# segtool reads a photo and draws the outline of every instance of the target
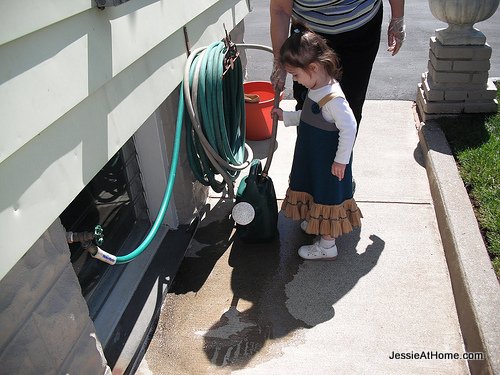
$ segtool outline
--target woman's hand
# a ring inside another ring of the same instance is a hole
[[[275,114],[277,116],[279,121],[283,121],[283,110],[279,108],[273,108],[271,112],[271,114],[272,118]]]
[[[336,176],[338,177],[339,181],[341,181],[344,177],[345,170],[346,166],[346,164],[343,164],[335,162],[332,165],[331,169],[331,173]]]
[[[274,90],[279,91],[279,92],[283,91],[285,85],[287,72],[286,71],[281,64],[278,59],[274,59],[273,64],[273,69],[270,78],[270,80],[273,86]]]
[[[400,49],[405,39],[406,35],[405,31],[404,14],[405,0],[389,0],[390,5],[391,9],[391,17],[388,29],[388,51],[392,53],[392,56],[396,55]]]
[[[392,56],[396,55],[400,49],[404,41],[406,36],[405,29],[404,17],[400,17],[398,18],[391,18],[390,23],[388,29],[388,51],[392,53]]]

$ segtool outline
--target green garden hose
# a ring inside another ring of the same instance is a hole
[[[116,264],[121,264],[129,262],[135,258],[143,252],[151,242],[156,235],[165,216],[170,200],[172,193],[176,175],[176,171],[178,163],[182,129],[184,109],[183,91],[181,90],[180,92],[175,134],[170,170],[165,193],[157,216],[152,227],[146,237],[138,247],[130,253],[126,255],[116,257]]]
[[[186,144],[189,162],[196,178],[206,186],[211,186],[214,191],[221,192],[226,185],[230,197],[234,198],[233,184],[240,171],[248,167],[253,157],[251,148],[245,143],[245,118],[243,84],[241,63],[239,58],[234,60],[234,68],[223,72],[223,61],[227,51],[226,43],[221,41],[197,49],[190,54],[186,64],[182,86],[180,91],[175,134],[170,171],[164,196],[157,216],[149,232],[140,245],[127,255],[115,256],[97,247],[97,252],[91,256],[111,264],[123,264],[132,261],[146,249],[156,235],[166,214],[172,193],[178,164],[182,126],[185,121],[187,133]],[[272,48],[260,45],[236,44],[237,47],[260,49],[272,52]],[[221,174],[223,181],[218,181],[215,177],[216,173]],[[184,120],[184,110],[188,111],[189,117]],[[244,159],[246,149],[247,160]]]
[[[234,60],[234,69],[228,69],[224,74],[224,67],[223,60],[228,52],[226,44],[222,42],[215,42],[209,46],[196,49],[191,53],[186,64],[183,85],[186,108],[190,118],[186,118],[186,142],[188,159],[195,178],[205,186],[210,186],[216,192],[222,192],[226,186],[230,198],[234,197],[233,183],[236,179],[240,171],[248,167],[250,161],[244,161],[245,148],[251,161],[252,156],[251,150],[245,143],[245,116],[242,72],[240,59]],[[215,174],[221,174],[223,181],[219,181],[215,178]]]

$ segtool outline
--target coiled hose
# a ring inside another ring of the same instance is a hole
[[[188,159],[195,178],[205,186],[209,186],[216,192],[222,192],[226,185],[229,197],[234,198],[233,183],[238,176],[240,171],[249,165],[249,161],[244,161],[245,149],[249,155],[248,159],[252,160],[252,151],[245,143],[245,117],[243,83],[241,63],[240,59],[234,60],[234,69],[228,69],[224,74],[224,66],[223,62],[227,52],[227,48],[224,42],[216,42],[206,47],[198,48],[191,53],[187,61],[184,73],[183,85],[186,109],[189,115],[186,119],[186,142]],[[221,174],[223,181],[219,181],[215,178],[215,174]]]
[[[217,192],[221,192],[227,186],[229,197],[234,198],[233,183],[241,170],[249,166],[253,156],[251,148],[245,143],[245,115],[242,71],[240,59],[234,60],[234,69],[230,69],[223,75],[223,61],[227,51],[225,43],[221,41],[193,51],[188,58],[185,69],[183,82],[180,92],[174,142],[169,175],[165,192],[158,214],[148,234],[139,246],[129,254],[115,257],[99,248],[95,257],[110,264],[123,264],[131,261],[143,252],[149,245],[158,232],[167,210],[173,190],[178,162],[183,121],[187,125],[186,146],[190,165],[197,180]],[[264,50],[272,53],[272,49],[266,46],[250,44],[236,44],[237,47],[250,48]],[[265,171],[269,169],[275,142],[271,142],[270,149]],[[215,177],[216,173],[221,174],[223,181],[217,181]],[[184,121],[184,110],[188,111],[189,117]],[[247,160],[244,160],[245,149],[247,153]],[[277,133],[274,128],[273,141]],[[274,102],[277,106],[278,94]]]

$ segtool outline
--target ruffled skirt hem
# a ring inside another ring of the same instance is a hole
[[[299,192],[288,189],[281,208],[285,216],[295,220],[306,220],[308,224],[306,229],[306,233],[318,235],[328,235],[335,238],[350,232],[356,227],[361,227],[361,222],[362,214],[353,198],[349,199],[338,205],[324,205],[315,203],[311,194],[304,192]]]

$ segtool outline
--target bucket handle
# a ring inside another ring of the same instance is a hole
[[[274,152],[277,133],[278,118],[277,115],[273,115],[273,119],[272,134],[269,148],[268,155],[265,166],[261,174],[263,177],[267,177],[268,173],[271,163]],[[273,49],[271,47],[255,44],[238,43],[234,45],[239,48],[263,50],[268,52],[273,53]],[[280,90],[275,90],[274,104],[274,108],[278,108],[281,94]]]
[[[268,156],[266,162],[262,175],[263,177],[267,177],[268,173],[274,153],[277,133],[278,122],[278,118],[277,114],[273,114],[273,118],[272,133],[271,140],[269,144]],[[279,108],[279,104],[281,93],[279,90],[275,90],[274,104],[273,108]]]

